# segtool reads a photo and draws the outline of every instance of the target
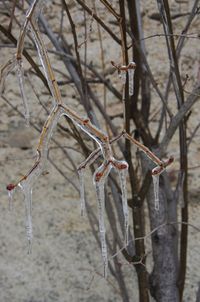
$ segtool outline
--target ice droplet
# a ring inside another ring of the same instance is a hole
[[[122,203],[124,218],[124,226],[125,242],[126,247],[128,244],[129,238],[128,240],[129,224],[129,216],[127,200],[126,180],[126,179],[128,168],[127,166],[127,169],[124,169],[118,170],[119,175],[120,179],[121,188],[122,196]]]
[[[105,196],[104,187],[105,181],[104,179],[98,182],[95,182],[96,192],[97,200],[98,204],[99,222],[99,229],[100,235],[101,249],[103,262],[104,268],[104,278],[107,278],[108,259],[107,254],[107,249],[105,233],[104,210],[105,212]]]
[[[31,254],[32,248],[32,240],[33,236],[32,231],[32,189],[30,185],[25,181],[19,184],[19,185],[22,190],[24,195],[25,207],[26,219],[25,224],[26,232],[28,243],[28,254]]]
[[[81,216],[84,216],[85,210],[85,194],[84,181],[85,169],[81,168],[83,169],[78,170],[79,177],[80,187],[80,200],[81,212]]]
[[[134,93],[134,71],[136,71],[132,68],[130,69],[128,69],[129,81],[129,96],[132,96]]]
[[[155,210],[159,211],[159,176],[161,175],[157,174],[156,175],[152,175],[153,181],[154,192],[155,204]]]
[[[23,64],[22,60],[17,60],[17,73],[20,89],[22,99],[24,108],[24,115],[26,122],[27,125],[29,125],[30,119],[30,115],[28,103],[27,98],[25,93],[24,84],[24,75]]]

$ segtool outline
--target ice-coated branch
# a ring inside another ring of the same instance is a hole
[[[80,196],[81,212],[81,216],[83,216],[85,211],[85,188],[84,181],[85,173],[85,169],[81,169],[79,170],[78,171],[79,176],[80,190]]]
[[[78,171],[82,169],[84,169],[89,165],[90,165],[100,156],[101,152],[101,148],[98,148],[92,152],[85,161],[80,164],[77,168]],[[109,141],[110,143],[111,144],[112,144],[117,141],[123,136],[124,132],[121,132],[120,134],[113,138]]]
[[[51,67],[50,61],[48,55],[45,45],[42,39],[39,31],[35,23],[30,20],[30,27],[31,31],[35,44],[37,48],[38,54],[46,77],[49,87],[50,90],[53,97],[53,104],[58,103],[62,103],[61,99],[61,95],[59,90],[58,85],[55,79],[54,73]]]
[[[82,130],[98,144],[99,148],[92,152],[90,155],[78,168],[80,179],[81,212],[83,213],[85,206],[84,175],[84,171],[87,165],[92,164],[101,154],[103,157],[103,162],[100,167],[96,170],[93,177],[98,205],[99,213],[99,226],[101,245],[102,256],[104,265],[104,275],[106,278],[108,262],[106,240],[105,232],[106,232],[104,217],[105,202],[104,189],[107,178],[112,168],[118,172],[120,181],[122,200],[122,205],[124,217],[124,229],[125,247],[128,243],[128,229],[129,229],[126,184],[126,178],[128,169],[128,165],[126,161],[121,161],[114,158],[111,146],[111,144],[123,137],[129,140],[147,155],[157,166],[151,171],[156,181],[156,189],[155,194],[157,197],[159,187],[158,176],[174,159],[170,158],[166,161],[161,160],[145,146],[135,139],[124,130],[117,136],[111,139],[106,133],[94,126],[88,118],[83,118],[76,112],[63,103],[61,98],[61,94],[54,75],[45,45],[37,25],[37,20],[40,10],[39,8],[42,4],[42,0],[35,0],[30,8],[28,12],[18,40],[17,49],[15,58],[9,61],[1,70],[1,78],[4,82],[6,75],[16,66],[18,66],[18,74],[20,82],[20,87],[25,109],[25,114],[28,115],[28,107],[23,87],[24,83],[22,63],[22,54],[24,47],[24,42],[28,25],[31,30],[44,73],[52,95],[54,105],[43,127],[37,148],[37,158],[31,169],[16,183],[8,185],[7,189],[11,198],[13,191],[18,185],[22,189],[25,198],[26,214],[26,231],[29,244],[29,252],[31,251],[32,239],[32,221],[31,217],[32,199],[32,189],[36,181],[43,171],[45,167],[47,159],[49,143],[54,130],[61,116],[66,115],[76,126]],[[136,66],[134,62],[130,62],[127,66],[116,64],[112,61],[112,65],[116,68],[121,76],[124,87],[128,73],[129,79],[129,94],[133,95],[133,77]]]
[[[134,144],[142,151],[146,154],[146,156],[150,158],[157,166],[152,170],[152,175],[154,175],[162,173],[168,165],[169,166],[174,160],[174,158],[172,156],[168,159],[165,161],[160,160],[150,149],[145,146],[135,139],[129,134],[125,132],[124,133],[123,135]]]
[[[24,47],[24,42],[27,30],[27,29],[29,22],[34,14],[34,12],[39,1],[42,1],[40,0],[34,0],[32,5],[31,5],[29,10],[28,10],[26,14],[25,21],[21,29],[19,38],[18,39],[16,54],[16,59],[22,59],[22,54]]]

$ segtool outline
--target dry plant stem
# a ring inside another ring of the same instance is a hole
[[[184,119],[184,117],[189,111],[195,103],[199,98],[200,90],[200,86],[198,85],[188,97],[177,113],[172,119],[164,136],[160,144],[161,157],[164,154],[166,149],[169,144],[169,143],[176,131],[179,126],[180,122]]]
[[[139,50],[133,49],[133,51],[134,59],[136,55],[136,57],[140,66],[139,68],[138,75],[135,75],[135,81],[137,76],[138,77],[137,82],[135,86],[138,85],[137,89],[139,94],[139,85],[138,81],[140,81],[141,85],[141,102],[142,100],[141,108],[140,113],[141,111],[144,121],[144,125],[145,125],[144,129],[146,128],[147,137],[149,137],[149,141],[152,141],[152,136],[149,127],[149,119],[151,103],[151,92],[150,81],[147,70],[146,70],[145,66],[141,60],[140,59],[140,55],[138,51]],[[129,9],[129,18],[132,25],[132,34],[136,33],[137,37],[139,37],[140,41],[140,47],[145,55],[146,56],[148,55],[146,50],[145,41],[141,40],[142,39],[144,35],[143,30],[143,22],[141,12],[141,5],[139,1],[134,1],[134,5],[135,7],[133,12],[131,12],[131,7],[128,3]],[[136,100],[133,97],[133,101],[135,101],[138,103],[138,94]],[[136,19],[134,23],[130,20],[134,19],[132,18]],[[131,111],[135,112],[134,107]],[[141,75],[140,77],[140,73],[141,71]],[[146,145],[145,141],[143,141]],[[134,119],[137,120],[137,118]],[[134,24],[136,23],[137,25]],[[135,28],[136,25],[136,30]]]
[[[134,94],[131,98],[130,111],[135,124],[137,129],[142,129],[141,133],[141,137],[144,143],[151,147],[152,137],[148,128],[148,118],[145,117],[146,107],[147,109],[149,101],[148,94],[149,93],[148,86],[144,84],[147,83],[149,76],[142,59],[140,54],[140,50],[145,55],[145,49],[140,41],[139,47],[133,47],[132,51],[133,53],[133,59],[137,66],[135,73],[134,80]],[[142,237],[145,233],[144,210],[143,203],[145,194],[146,195],[152,179],[151,177],[151,173],[147,173],[142,184],[141,188],[139,188],[138,183],[138,176],[135,168],[134,175],[132,171],[131,178],[135,177],[135,181],[131,180],[132,196],[132,200],[130,200],[130,205],[132,208],[132,213],[134,224],[134,237]],[[139,302],[149,301],[149,289],[148,274],[146,268],[142,266],[145,265],[146,259],[142,256],[146,254],[145,250],[146,248],[143,241],[136,241],[135,244],[136,254],[141,260],[141,264],[139,264],[135,267],[137,273],[139,292]],[[138,9],[139,1],[127,1],[130,23],[131,31],[134,36],[137,40],[143,35],[142,31],[142,27],[139,21],[138,12],[140,15],[140,9]],[[138,110],[138,98],[140,91],[140,85],[141,87],[142,106],[141,110]],[[147,93],[145,95],[145,111],[143,105],[143,85],[147,89]],[[144,76],[144,70],[146,74]]]
[[[11,32],[12,28],[13,21],[14,17],[15,10],[17,2],[17,0],[14,0],[13,2],[11,14],[9,26],[8,27],[8,31]]]
[[[113,8],[111,4],[106,0],[100,0],[104,5],[116,19],[119,21],[120,17],[121,16],[117,13],[116,12]]]
[[[115,207],[106,191],[106,208],[105,208],[108,218],[109,216],[110,227],[112,231],[114,239],[115,238],[117,239],[113,241],[113,244],[110,252],[113,254],[116,252],[118,246],[121,248],[123,246],[123,242],[121,241],[119,233],[117,227],[117,218],[115,214]],[[122,267],[120,266],[119,265],[117,257],[114,260],[114,264],[117,278],[121,292],[121,296],[123,300],[123,302],[130,302],[129,297],[126,285],[126,283],[123,277]],[[122,253],[125,259],[129,262],[131,262],[131,257],[126,249],[124,249]],[[123,229],[123,224],[122,227]]]
[[[182,31],[182,35],[180,35],[176,48],[176,55],[178,61],[180,56],[180,55],[183,48],[186,37],[185,35],[188,31],[192,22],[196,15],[196,11],[198,6],[199,0],[195,0],[190,14],[189,13],[189,17],[183,30]],[[165,91],[165,99],[167,100],[172,82],[172,77],[170,76],[171,72],[171,68],[170,67],[170,72],[168,78]],[[157,132],[156,139],[158,140],[161,131],[163,120],[161,117],[160,122]],[[165,33],[164,36],[166,37],[167,34]],[[173,34],[168,34],[170,36],[172,35],[173,37]],[[165,116],[165,114],[162,115]],[[164,109],[163,112],[164,114]]]
[[[177,100],[177,106],[179,110],[184,103],[184,96],[180,73],[179,71],[178,60],[176,53],[175,45],[171,20],[169,5],[167,0],[159,0],[158,5],[163,22],[164,32],[167,34],[166,39],[166,43],[171,66],[173,84],[175,93]],[[186,133],[186,129],[187,125],[186,120],[182,120],[179,126],[180,154],[180,170],[184,173],[183,190],[183,194],[184,206],[181,211],[182,220],[188,222],[188,194],[187,183],[188,169],[187,150]],[[180,255],[180,266],[178,283],[179,291],[180,301],[182,301],[186,273],[187,253],[188,229],[188,225],[182,225],[181,230]],[[168,34],[172,34],[169,37]]]
[[[132,197],[132,204],[136,203],[135,202],[135,196],[139,192],[137,177],[137,173],[133,167],[131,151],[130,140],[126,139],[125,143],[126,155],[125,157],[129,165],[129,175],[131,187]],[[141,265],[135,266],[138,280],[139,298],[140,302],[149,302],[148,285],[147,274],[145,268]],[[125,5],[124,0],[120,0],[119,4],[120,12],[120,16],[121,18],[119,23],[121,35],[123,40],[122,47],[124,65],[128,65],[129,60],[128,57],[128,52],[126,34],[126,20]],[[132,208],[133,229],[134,233],[134,237],[142,236],[144,233],[143,209],[139,207]],[[129,135],[130,132],[130,121],[131,117],[130,106],[130,101],[128,90],[128,83],[127,83],[124,90],[125,94],[124,111],[125,112],[124,119],[124,128]],[[145,253],[145,247],[143,243],[138,242],[135,246],[136,255],[141,258]]]
[[[76,0],[82,7],[82,8],[90,14],[102,27],[118,44],[121,44],[121,40],[116,36],[110,28],[111,27],[109,27],[103,22],[101,18],[100,18],[94,13],[93,12],[85,3],[84,1],[80,0]]]
[[[170,222],[166,222],[160,225],[159,225],[152,230],[144,236],[142,237],[137,237],[131,240],[134,241],[141,241],[139,240],[145,241],[150,237],[157,231],[162,228],[169,225],[179,225],[186,224],[198,232],[200,232],[200,228],[194,225],[183,221],[178,221],[174,222],[172,221],[168,221]],[[109,259],[110,262],[114,257],[115,257],[121,252],[123,251],[124,247],[123,247],[119,250],[118,250],[116,254],[112,255]]]
[[[192,224],[182,221],[168,221],[170,222],[165,222],[159,225],[152,230],[148,233],[145,235],[141,237],[137,237],[129,241],[130,244],[133,241],[138,242],[136,241],[141,241],[146,242],[149,237],[150,237],[159,230],[167,226],[174,225],[182,225],[186,224],[190,227],[197,231],[198,232],[200,232],[200,228]],[[109,263],[110,262],[114,260],[113,259],[117,257],[120,253],[122,253],[125,248],[123,245],[118,251],[108,258]],[[131,257],[125,259],[130,263],[133,262],[133,258]],[[96,268],[99,268],[103,265],[101,264]],[[93,272],[95,274],[96,272],[97,271]],[[95,276],[91,277],[94,278],[94,277]],[[142,258],[141,259],[142,261]]]
[[[120,16],[117,17],[118,14],[113,13],[117,20],[119,27],[122,41],[121,45],[122,57],[122,61],[123,65],[128,66],[128,62],[129,62],[127,45],[126,28],[126,20],[125,11],[124,0],[120,0],[119,2]],[[128,90],[128,82],[126,81],[123,86],[122,98],[123,108],[123,126],[127,133],[131,132],[130,131],[130,102]],[[125,145],[127,151],[130,155],[128,162],[129,166],[129,174],[131,170],[132,172],[133,170],[132,161],[130,160],[131,156],[130,146],[128,142],[126,140]],[[131,178],[134,175],[130,175]]]
[[[101,60],[103,76],[105,79],[105,67],[106,69],[105,63],[104,52],[103,45],[103,41],[102,37],[101,28],[99,23],[97,23],[97,27],[99,40],[101,56]],[[107,96],[106,85],[104,85],[103,88],[104,104],[104,108],[106,115],[107,113]],[[95,2],[94,0],[94,9],[95,15],[97,12]],[[107,124],[106,125],[106,130],[109,135],[109,128]],[[113,151],[114,153],[114,148]]]
[[[94,18],[93,20],[93,15],[92,15],[89,27],[89,32],[88,34],[87,23],[86,12],[84,9],[84,36],[85,40],[84,47],[84,72],[83,86],[85,98],[86,100],[87,112],[89,112],[89,108],[88,104],[89,102],[87,86],[87,81],[86,83],[87,75],[87,56],[88,38],[90,34],[92,31],[92,25]],[[80,61],[80,65],[81,67],[81,63]]]
[[[78,68],[79,72],[80,80],[81,80],[82,92],[82,98],[84,98],[84,101],[82,102],[86,103],[86,105],[87,109],[88,109],[87,102],[86,94],[85,89],[85,83],[82,70],[81,62],[78,48],[79,48],[77,35],[76,32],[76,28],[71,16],[68,6],[65,0],[62,0],[63,6],[67,14],[70,24],[71,27],[74,40],[75,51],[76,55]]]
[[[121,47],[122,53],[123,65],[127,65],[128,64],[127,49],[126,36],[125,21],[124,16],[121,14],[120,15],[115,11],[110,3],[106,0],[100,0],[104,5],[111,13],[116,19],[118,23],[120,29],[121,41]],[[124,2],[122,1],[119,2],[120,8],[120,14],[123,6],[124,8]]]
[[[161,37],[172,36],[176,38],[181,37],[187,38],[190,39],[200,39],[200,38],[197,33],[196,36],[194,35],[195,33],[191,34],[166,34],[168,35],[164,34],[154,34],[143,38],[140,40],[145,40],[150,39],[156,37]]]
[[[127,72],[126,67],[128,64],[128,55],[127,48],[126,33],[125,16],[124,5],[124,1],[120,1],[119,3],[120,9],[120,15],[117,13],[116,12],[111,5],[107,0],[100,0],[104,5],[111,13],[116,19],[118,23],[120,29],[121,41],[122,63],[123,67],[120,68],[122,69],[120,70],[124,70],[123,68],[124,66]],[[125,99],[126,91],[125,93],[126,87],[126,83],[123,83],[122,92],[123,113],[124,123],[124,128],[126,128],[126,124],[127,104],[125,104]],[[114,65],[113,65],[113,66],[117,67]]]
[[[123,42],[122,45],[123,59],[127,65],[128,59],[126,37],[125,13],[124,6],[124,1],[120,1],[119,6],[120,4],[120,13],[121,17],[120,24],[120,30],[122,37]],[[147,276],[146,272],[141,270],[140,267],[136,267],[138,278],[139,291],[140,301],[148,301],[148,287]],[[143,214],[142,212],[142,208],[133,208],[132,214],[134,222],[134,232],[135,236],[141,236],[144,232],[144,225],[142,219]],[[134,197],[138,189],[137,184],[136,177],[134,169],[132,165],[131,154],[130,144],[128,140],[126,140],[126,148],[127,156],[126,158],[129,164],[129,173],[131,181],[132,193]],[[124,89],[124,95],[126,99],[125,106],[125,112],[124,117],[125,121],[124,126],[128,134],[130,130],[130,106],[128,97],[127,92],[127,85]],[[143,243],[136,243],[136,251],[137,255],[143,255],[145,252],[145,248]]]

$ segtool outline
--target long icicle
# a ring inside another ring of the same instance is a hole
[[[103,262],[104,268],[104,278],[107,278],[108,259],[107,254],[107,249],[105,233],[105,223],[104,219],[105,203],[105,194],[104,190],[105,180],[104,178],[99,181],[95,182],[96,193],[98,205],[99,223],[100,240],[101,244],[101,249]]]
[[[33,236],[32,231],[32,189],[30,185],[28,183],[24,182],[25,183],[19,184],[19,185],[23,192],[25,200],[26,221],[25,223],[27,239],[28,241],[28,254],[31,254],[32,248],[32,240]]]
[[[119,175],[120,179],[121,188],[122,196],[122,203],[124,218],[124,226],[125,242],[125,246],[129,245],[128,244],[129,238],[128,239],[129,227],[129,216],[127,200],[127,194],[126,183],[126,179],[128,168],[127,166],[127,169],[124,169],[118,170]]]
[[[24,109],[24,115],[26,122],[27,125],[29,125],[30,121],[30,115],[28,103],[25,91],[24,78],[23,62],[21,58],[20,60],[17,60],[17,73],[19,84],[21,95],[23,103]]]
[[[85,168],[81,168],[83,169],[78,170],[79,177],[80,187],[80,200],[81,212],[81,216],[84,216],[85,210],[85,193],[84,180],[85,172]]]
[[[131,68],[132,69],[128,69],[129,81],[129,96],[132,96],[134,93],[134,72],[135,70]]]
[[[159,176],[161,175],[157,174],[156,175],[152,175],[153,181],[154,192],[155,204],[155,210],[158,211],[159,211]]]
[[[9,184],[7,187],[8,196],[9,204],[9,210],[12,211],[13,207],[13,195],[15,190],[15,186],[13,184]]]

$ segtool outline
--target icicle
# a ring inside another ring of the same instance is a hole
[[[84,178],[85,172],[84,174],[85,170],[84,172],[85,169],[83,168],[79,170],[78,170],[80,185],[80,198],[81,212],[81,216],[84,216],[85,210],[85,195],[84,182]]]
[[[125,85],[126,81],[126,70],[120,70],[119,74],[119,78],[121,79],[123,85]]]
[[[53,97],[52,99],[53,105],[57,102],[55,102],[56,97],[51,79],[49,73],[49,69],[48,64],[46,59],[48,56],[45,45],[44,44],[42,39],[41,39],[39,31],[33,29],[31,25],[30,27],[29,27],[34,41],[36,46],[40,61],[42,65],[45,75],[46,78],[48,83],[49,88]]]
[[[14,190],[7,190],[8,194],[9,204],[9,210],[12,211],[13,207],[13,196]]]
[[[126,181],[127,169],[120,169],[122,170],[118,170],[120,179],[121,186],[122,198],[122,203],[124,218],[124,223],[125,241],[125,246],[129,245],[128,244],[129,239],[128,238],[129,227],[128,210],[127,198]]]
[[[129,96],[132,96],[134,93],[134,73],[135,69],[131,68],[129,70],[128,68],[129,82]]]
[[[158,212],[159,208],[159,176],[161,175],[157,174],[156,175],[152,175],[153,181],[154,190],[155,206],[155,210],[157,210]]]
[[[24,109],[24,115],[26,122],[27,125],[29,125],[30,120],[30,116],[28,103],[24,88],[24,75],[23,64],[22,60],[17,60],[17,72],[19,83],[21,95],[23,103]]]
[[[20,183],[19,185],[22,190],[24,194],[25,200],[26,221],[25,223],[27,237],[28,243],[28,254],[31,254],[32,246],[32,237],[33,239],[32,230],[32,218],[31,214],[32,210],[32,189],[30,185],[25,182],[27,181]]]
[[[104,277],[107,278],[108,259],[107,254],[107,249],[105,233],[104,211],[105,209],[105,195],[104,188],[105,180],[104,177],[101,181],[95,182],[96,192],[97,199],[98,203],[99,223],[100,238],[101,246],[102,257],[103,261],[104,269]]]

